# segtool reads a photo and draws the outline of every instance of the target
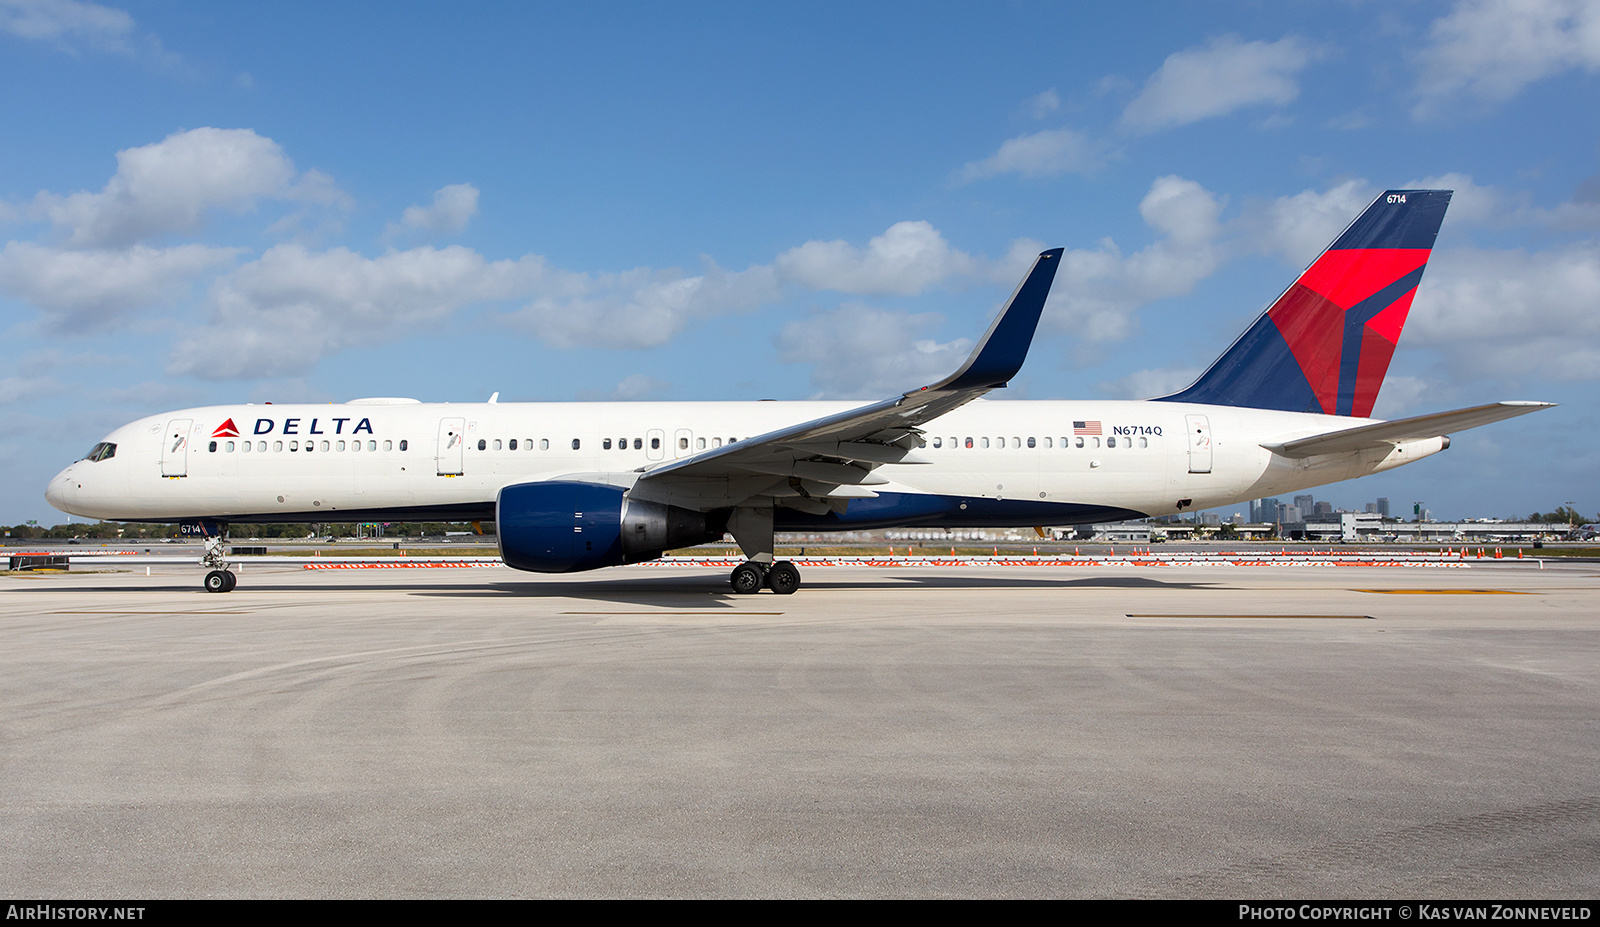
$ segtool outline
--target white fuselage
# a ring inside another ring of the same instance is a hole
[[[642,469],[860,405],[852,402],[705,402],[426,404],[409,401],[359,401],[345,404],[216,406],[183,410],[137,420],[105,437],[112,456],[76,461],[51,480],[46,496],[57,509],[88,518],[151,521],[202,519],[263,521],[428,520],[489,512],[502,486],[567,477],[627,484]],[[1158,401],[977,401],[926,424],[920,464],[888,464],[875,469],[871,492],[1065,505],[1051,524],[1072,524],[1076,507],[1100,507],[1153,515],[1224,505],[1378,472],[1435,453],[1446,445],[1441,437],[1297,460],[1277,455],[1262,446],[1364,424],[1363,419]],[[1039,524],[1040,512],[1032,505],[1011,523]],[[987,516],[1004,520],[1004,506],[984,506]],[[738,502],[706,498],[704,509]]]

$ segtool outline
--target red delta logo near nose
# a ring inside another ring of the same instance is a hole
[[[234,422],[231,417],[223,423],[212,433],[211,437],[215,438],[220,437],[237,437],[241,435],[236,427]]]

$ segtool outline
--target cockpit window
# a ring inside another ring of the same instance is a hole
[[[108,442],[102,442],[96,444],[86,456],[86,459],[92,462],[96,462],[111,458],[115,455],[116,449],[116,444]]]

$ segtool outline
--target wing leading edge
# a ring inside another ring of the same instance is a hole
[[[902,395],[777,430],[646,470],[635,488],[646,490],[689,482],[751,478],[800,491],[803,508],[827,508],[817,497],[856,497],[873,495],[857,487],[885,481],[872,476],[871,469],[886,463],[925,463],[911,452],[921,443],[920,426],[1002,386],[1018,373],[1027,355],[1064,248],[1042,252],[964,364],[946,379]],[[757,489],[733,492],[746,497],[766,494]],[[795,479],[811,485],[794,486]]]

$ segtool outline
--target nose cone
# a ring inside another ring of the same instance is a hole
[[[74,472],[76,465],[68,467],[56,475],[47,486],[46,499],[52,506],[64,512],[72,513],[71,509],[72,491],[76,486],[74,479]]]

